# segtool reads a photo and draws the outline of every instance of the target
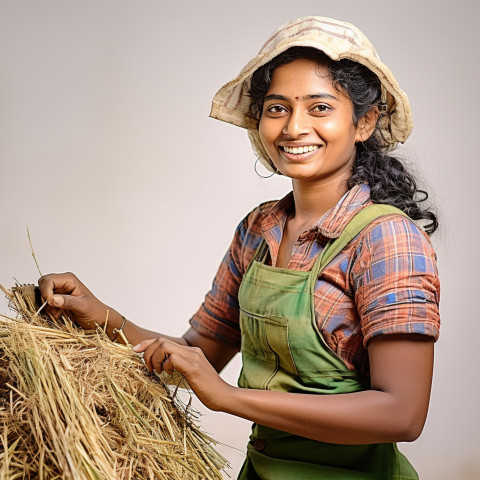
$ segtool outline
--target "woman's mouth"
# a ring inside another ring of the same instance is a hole
[[[281,146],[280,148],[288,159],[295,160],[300,160],[309,157],[315,153],[322,145],[307,145],[305,146],[292,147],[288,146]]]
[[[286,153],[295,154],[297,155],[300,154],[311,152],[316,150],[320,147],[317,145],[308,145],[310,146],[290,147],[286,147],[288,146],[281,147]]]

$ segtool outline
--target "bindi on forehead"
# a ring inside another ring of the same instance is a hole
[[[303,101],[317,99],[329,99],[339,101],[341,100],[337,97],[327,92],[319,92],[314,94],[309,94],[292,97],[289,97],[295,99],[295,101]],[[264,101],[273,100],[289,101],[289,98],[286,96],[274,93],[272,93],[265,96]]]

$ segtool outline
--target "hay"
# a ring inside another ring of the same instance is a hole
[[[16,318],[0,316],[0,480],[31,479],[45,480],[154,479],[221,479],[226,462],[212,447],[212,440],[195,425],[195,413],[183,404],[159,376],[149,374],[138,355],[127,346],[112,343],[101,328],[89,333],[78,328],[67,318],[57,321],[37,312],[34,286],[18,286],[8,291],[0,285],[17,314]]]

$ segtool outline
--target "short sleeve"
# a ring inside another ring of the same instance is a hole
[[[231,344],[240,349],[241,337],[239,323],[239,313],[238,292],[241,281],[248,265],[262,239],[261,232],[259,225],[261,213],[258,207],[246,216],[237,227],[232,241],[218,269],[210,290],[207,294],[203,303],[190,320],[191,327],[203,335]]]
[[[372,337],[385,334],[394,334],[415,333],[438,338],[440,325],[439,308],[440,287],[436,262],[436,256],[429,239],[425,233],[409,219],[399,215],[394,215],[381,218],[372,223],[360,238],[351,272],[351,278],[365,346]]]

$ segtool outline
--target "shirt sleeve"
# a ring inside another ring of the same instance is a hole
[[[240,349],[241,337],[239,323],[239,314],[238,291],[243,276],[262,238],[260,225],[261,217],[260,207],[248,214],[237,227],[232,242],[221,263],[214,279],[211,290],[207,294],[203,303],[190,320],[191,327],[203,335],[231,344]]]
[[[439,305],[440,288],[435,253],[427,235],[409,219],[399,215],[379,219],[371,224],[360,240],[351,272],[356,304],[360,318],[365,347],[371,338],[378,335],[412,333],[430,336],[437,340],[440,326]]]

